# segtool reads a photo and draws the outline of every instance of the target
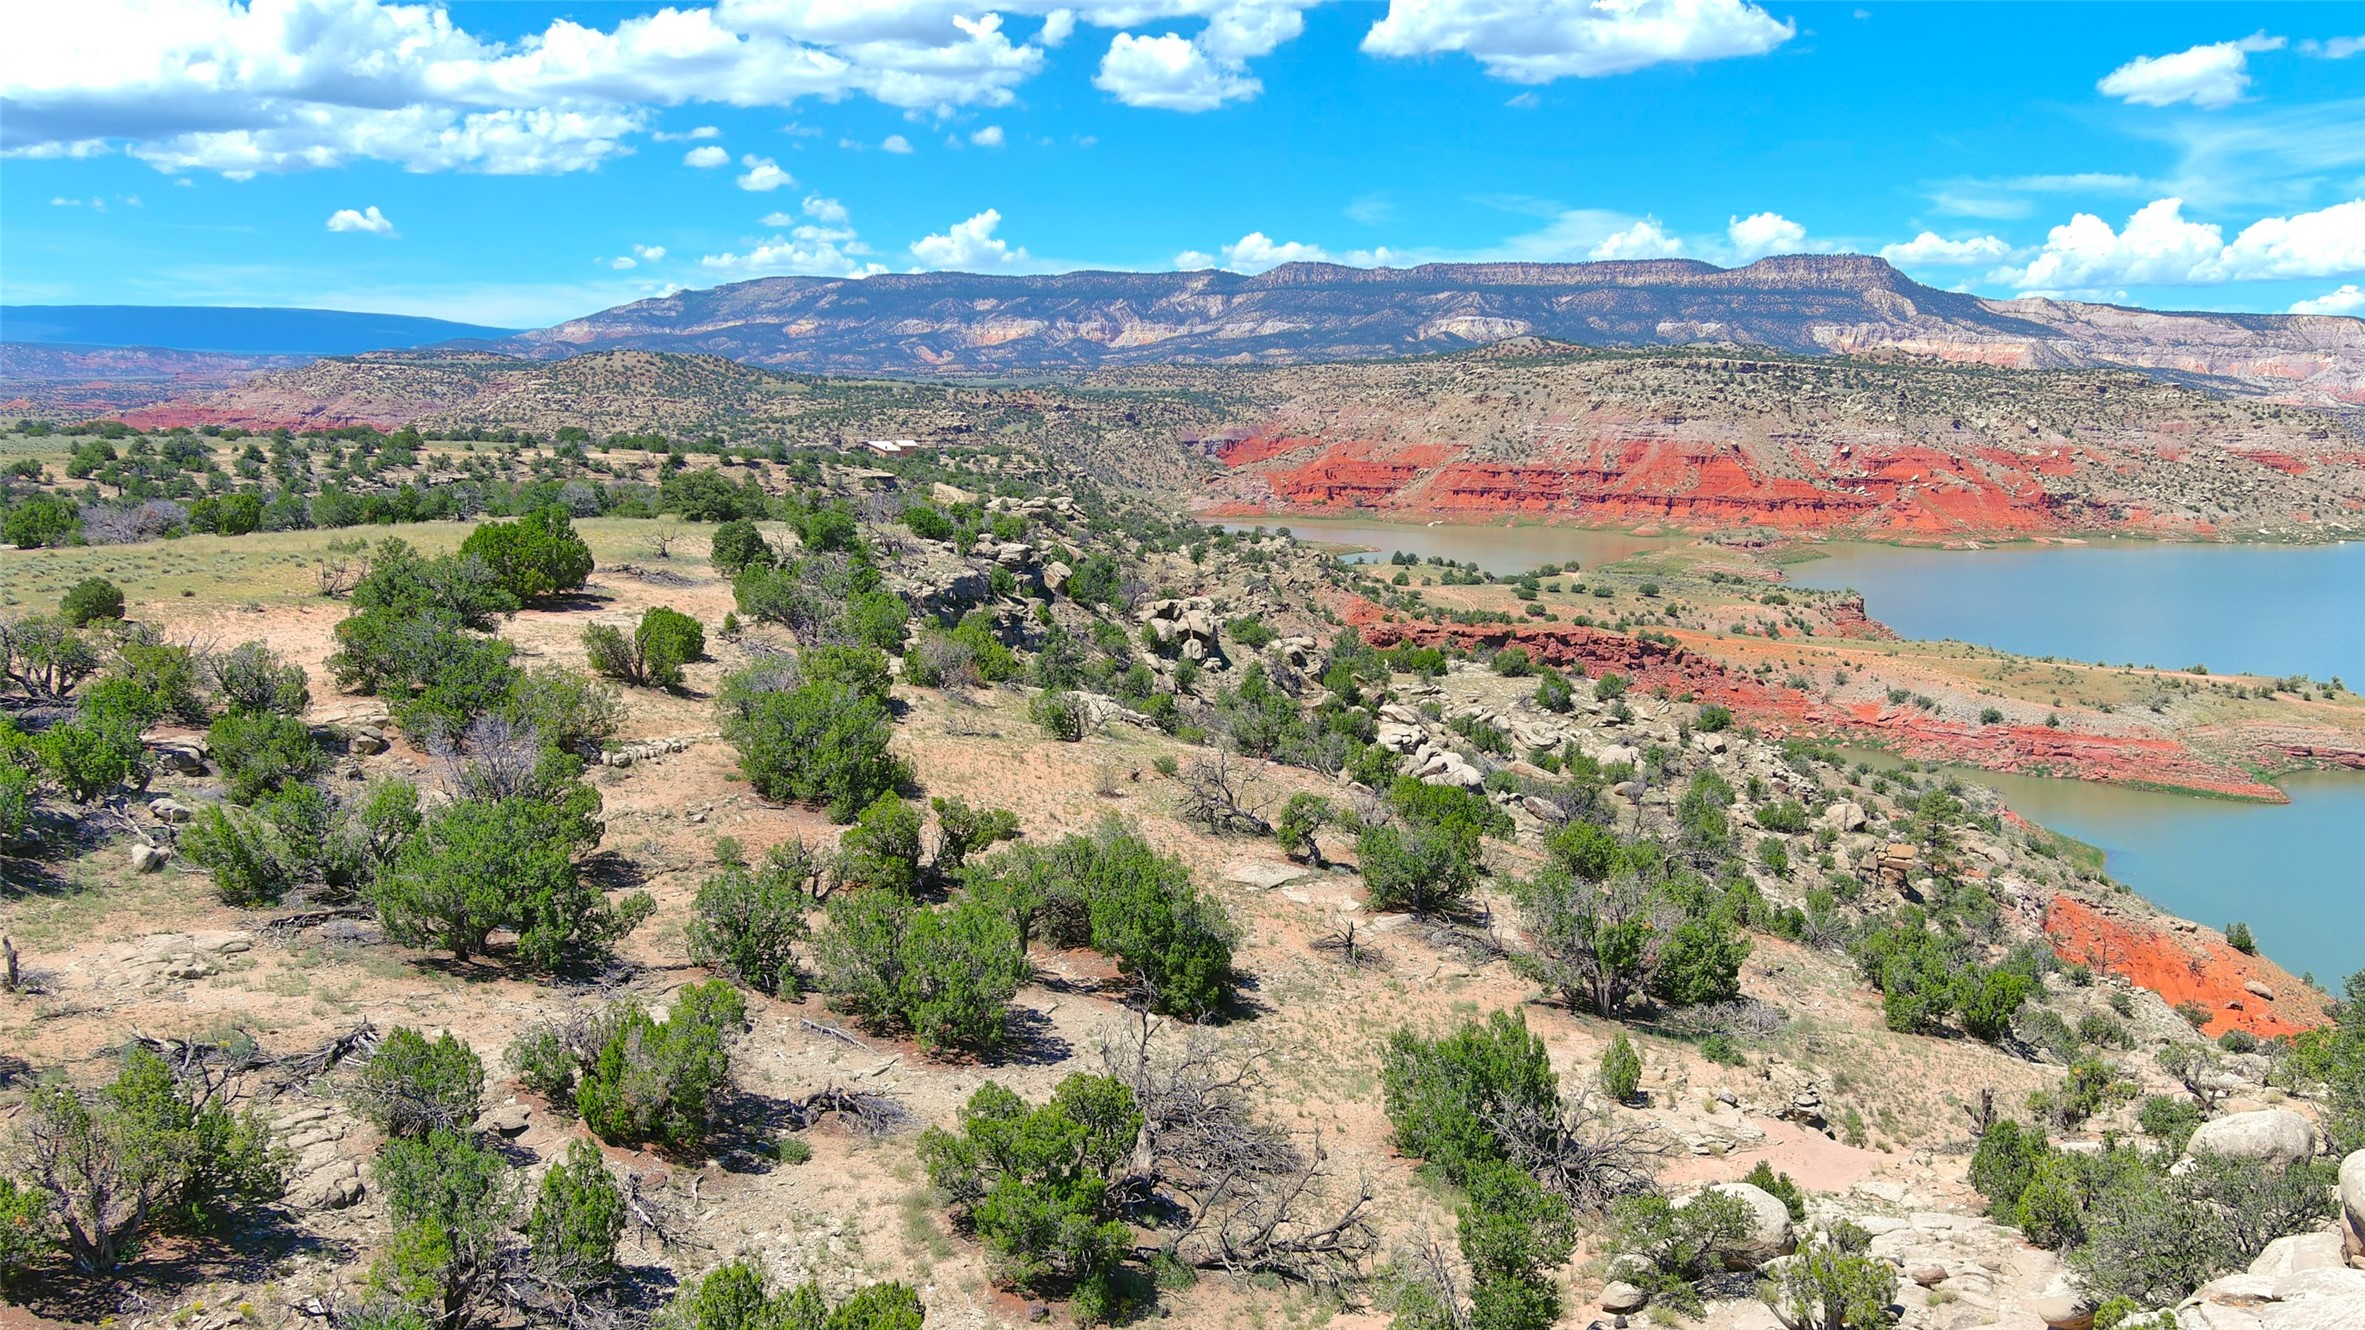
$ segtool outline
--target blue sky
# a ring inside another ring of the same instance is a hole
[[[0,31],[0,297],[11,303],[292,304],[535,326],[668,290],[786,272],[1226,267],[1252,272],[1295,257],[1363,264],[1680,255],[1725,264],[1796,250],[1883,253],[1924,282],[2000,297],[2034,291],[2171,308],[2365,313],[2365,5],[1749,4],[1742,0],[1133,0],[982,8],[943,0],[729,0],[671,9],[640,3],[387,5],[375,0],[83,0],[11,10]]]

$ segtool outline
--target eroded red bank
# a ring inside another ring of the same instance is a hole
[[[2318,995],[2268,960],[2241,952],[2178,921],[2119,915],[2067,895],[2056,895],[2048,909],[2045,926],[2059,957],[2119,976],[2158,993],[2173,1005],[2195,1004],[2209,1014],[2203,1031],[2213,1036],[2238,1028],[2262,1037],[2295,1033],[2324,1023],[2328,1016]]]
[[[2166,533],[2194,528],[2141,511],[2101,512],[2045,483],[2075,473],[2080,451],[2059,447],[2023,452],[1985,446],[1963,456],[1915,444],[1842,446],[1826,458],[1803,446],[1783,443],[1775,457],[1761,457],[1734,441],[1668,437],[1609,439],[1559,445],[1531,460],[1512,462],[1473,458],[1468,445],[1326,439],[1259,432],[1225,446],[1218,455],[1228,467],[1260,476],[1270,495],[1224,502],[1216,512],[1241,516],[1274,511],[1315,515],[1374,510],[1399,517],[1487,517],[1512,514],[1618,526],[1652,521],[1694,526],[1760,525],[1792,531],[1853,531],[1899,535],[2023,535],[2115,524]],[[2261,451],[2249,459],[2287,473],[2300,462]]]
[[[1871,742],[1902,757],[1975,766],[1990,770],[2177,788],[2271,802],[2288,802],[2283,792],[2230,764],[2207,756],[2174,739],[2091,734],[2037,725],[1971,725],[1872,703],[1836,707],[1790,689],[1778,689],[1681,646],[1647,641],[1616,632],[1572,625],[1467,625],[1390,619],[1382,607],[1359,599],[1349,603],[1347,616],[1372,644],[1498,648],[1517,643],[1538,661],[1558,667],[1582,666],[1588,675],[1614,671],[1635,684],[1725,705],[1770,734],[1801,733],[1834,740]]]

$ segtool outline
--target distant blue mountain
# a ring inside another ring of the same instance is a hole
[[[399,349],[463,339],[502,339],[517,331],[422,317],[312,309],[184,306],[0,305],[0,341],[112,347],[150,347],[179,350],[258,354],[347,355],[376,350]]]

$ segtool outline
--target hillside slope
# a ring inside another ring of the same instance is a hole
[[[1588,350],[1521,339],[1445,357],[1269,367],[1170,366],[1100,370],[1064,383],[990,386],[786,375],[723,359],[622,350],[537,362],[479,353],[400,353],[327,360],[125,414],[136,425],[509,427],[549,436],[562,426],[750,442],[846,444],[872,438],[1003,439],[1232,515],[1374,511],[1409,517],[1519,517],[1586,523],[1672,522],[1706,529],[1757,524],[1890,535],[1982,536],[2099,530],[2178,535],[2329,535],[2365,526],[2365,428],[2354,414],[2265,403],[2172,384],[2127,370],[2018,371],[1930,362],[1672,349],[1649,352]],[[1228,473],[1207,485],[1211,455]]]
[[[1528,334],[1587,345],[1739,344],[1808,353],[1900,352],[2018,369],[2119,365],[2216,378],[2239,390],[2322,404],[2365,401],[2365,321],[2333,317],[2161,313],[2047,300],[1991,301],[1923,286],[1875,257],[1777,256],[1731,271],[1688,260],[1571,264],[1441,264],[1396,270],[1293,263],[1262,274],[1082,272],[1050,275],[899,274],[857,279],[773,277],[637,302],[518,337],[505,349],[544,355],[623,347],[713,354],[789,369],[862,373],[1036,372],[1151,363],[1291,363],[1445,352]]]

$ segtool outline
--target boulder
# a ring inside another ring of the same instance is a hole
[[[1788,1210],[1781,1200],[1762,1189],[1745,1182],[1716,1183],[1705,1190],[1736,1197],[1745,1203],[1752,1213],[1752,1229],[1744,1239],[1722,1254],[1733,1269],[1754,1268],[1791,1251],[1794,1243]]]
[[[1648,1293],[1637,1285],[1619,1280],[1614,1280],[1604,1285],[1599,1304],[1603,1311],[1620,1314],[1638,1312],[1645,1306],[1648,1300]]]
[[[1844,800],[1833,804],[1824,811],[1821,820],[1823,825],[1843,834],[1859,831],[1867,824],[1867,815],[1861,806],[1851,801]]]
[[[2070,1289],[2056,1289],[2048,1291],[2026,1303],[2026,1310],[2041,1319],[2052,1330],[2092,1330],[2095,1307],[2084,1295]]]
[[[2202,1124],[2187,1143],[2186,1157],[2205,1152],[2233,1158],[2288,1164],[2311,1157],[2316,1149],[2316,1132],[2308,1119],[2288,1109],[2265,1109],[2250,1112],[2234,1113]]]
[[[129,850],[129,862],[133,872],[142,874],[160,871],[174,856],[171,848],[140,843],[135,843]]]
[[[2343,1266],[2342,1237],[2337,1231],[2290,1235],[2271,1241],[2247,1269],[2250,1275],[2273,1278],[2311,1269],[2334,1269]]]
[[[2350,1251],[2365,1252],[2365,1149],[2346,1156],[2340,1166],[2338,1177],[2338,1192],[2350,1239]]]
[[[364,756],[376,755],[387,751],[389,745],[384,735],[369,728],[364,728],[355,732],[348,741],[348,750],[352,753]]]
[[[1054,561],[1046,566],[1043,572],[1043,581],[1046,588],[1054,592],[1063,591],[1073,572],[1069,565],[1060,561]]]
[[[513,1139],[523,1134],[529,1126],[531,1114],[526,1106],[512,1102],[495,1108],[483,1116],[481,1123],[484,1127],[507,1139]]]
[[[2175,1310],[2178,1330],[2350,1330],[2365,1323],[2365,1271],[2342,1268],[2301,1270],[2270,1278],[2245,1273],[2223,1277],[2202,1286]]]
[[[1934,1287],[1947,1279],[1950,1273],[1945,1265],[1932,1262],[1915,1265],[1906,1272],[1909,1279],[1918,1286],[1926,1288]]]
[[[206,770],[205,758],[207,750],[202,741],[189,742],[167,741],[154,744],[154,753],[158,767],[170,774],[191,776],[204,774]]]
[[[151,800],[148,807],[152,815],[162,822],[178,825],[190,821],[194,814],[193,809],[168,797]]]

